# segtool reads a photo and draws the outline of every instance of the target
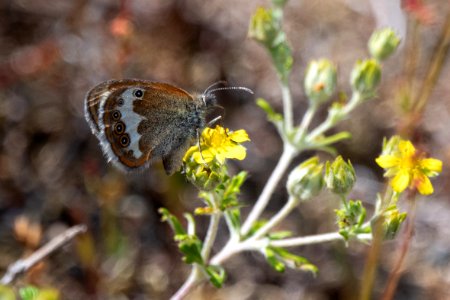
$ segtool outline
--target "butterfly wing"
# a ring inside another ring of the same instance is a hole
[[[92,131],[100,141],[103,151],[110,160],[123,169],[134,169],[146,166],[151,161],[156,158],[163,158],[165,168],[167,173],[171,174],[180,167],[182,157],[187,148],[191,143],[197,129],[203,126],[204,122],[202,101],[195,99],[188,93],[171,85],[140,80],[129,79],[108,81],[100,84],[93,88],[88,94],[85,101],[85,114]]]

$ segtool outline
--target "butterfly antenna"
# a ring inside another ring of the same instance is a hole
[[[218,85],[223,84],[223,85],[227,84],[227,82],[223,80],[219,80],[221,81],[218,81],[214,83],[207,87],[203,94],[208,94],[210,93],[212,88]]]
[[[229,90],[239,90],[247,92],[251,94],[254,94],[254,92],[250,89],[246,87],[242,87],[238,86],[240,87],[224,87],[206,90],[208,91],[205,93],[209,94],[214,93],[218,91]]]

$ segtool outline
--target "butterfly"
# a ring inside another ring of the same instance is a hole
[[[84,101],[85,117],[94,135],[98,138],[102,149],[107,159],[122,170],[135,170],[144,168],[157,159],[162,159],[166,173],[170,175],[179,170],[181,166],[183,157],[188,148],[194,144],[200,132],[207,124],[205,120],[208,109],[216,104],[215,92],[221,90],[237,89],[252,93],[250,89],[243,87],[225,87],[212,89],[213,85],[207,88],[204,93],[199,96],[194,96],[183,90],[170,84],[137,79],[108,80],[95,86],[87,94]]]

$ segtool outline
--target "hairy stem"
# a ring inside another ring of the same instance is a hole
[[[299,202],[298,198],[290,197],[288,201],[278,213],[276,214],[262,227],[251,237],[251,240],[256,240],[262,237],[266,234],[277,225],[286,218],[289,213],[296,207]]]
[[[198,265],[194,265],[192,269],[191,273],[187,279],[177,292],[171,297],[171,300],[180,300],[182,299],[190,293],[194,287],[195,287],[199,284],[204,280],[204,276],[201,272],[200,268]]]
[[[270,200],[270,198],[282,177],[292,160],[295,156],[297,152],[292,146],[286,144],[283,152],[277,165],[273,171],[266,184],[260,196],[253,207],[243,225],[241,231],[241,235],[246,235],[250,230],[254,223],[260,216]]]
[[[271,241],[269,245],[276,247],[296,247],[301,246],[321,243],[340,240],[345,240],[337,231],[332,233],[321,234],[315,235],[302,237],[292,238],[280,240]],[[372,240],[372,234],[358,234],[355,238],[359,240]]]
[[[281,81],[281,88],[283,104],[284,126],[285,133],[287,133],[288,134],[292,132],[293,124],[293,116],[292,101],[292,97],[288,84]]]

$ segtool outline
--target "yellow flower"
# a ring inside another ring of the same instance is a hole
[[[242,160],[246,157],[246,148],[239,144],[250,140],[245,130],[240,130],[233,132],[220,126],[216,126],[216,128],[205,128],[200,139],[201,143],[200,147],[201,153],[198,151],[199,149],[198,145],[192,146],[187,152],[187,154],[191,154],[196,163],[201,164],[208,163],[214,160],[221,164],[224,164],[226,158]]]
[[[432,158],[424,158],[423,153],[417,151],[411,142],[407,140],[402,140],[397,137],[393,137],[389,142],[385,143],[385,147],[389,150],[383,152],[376,160],[377,164],[386,170],[384,175],[387,177],[393,177],[390,182],[390,184],[395,192],[401,193],[408,187],[412,189],[416,188],[420,194],[425,195],[432,194],[434,190],[429,178],[436,176],[442,171],[442,161]]]

